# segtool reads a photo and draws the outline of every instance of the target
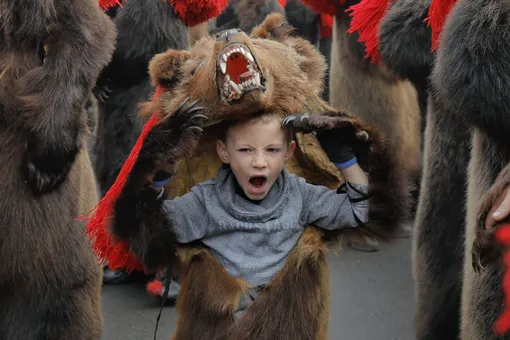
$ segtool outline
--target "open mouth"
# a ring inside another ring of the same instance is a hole
[[[266,182],[267,182],[267,178],[264,176],[254,176],[249,179],[249,183],[250,183],[253,189],[259,189],[263,188]]]
[[[255,90],[265,90],[264,82],[265,81],[258,65],[249,49],[246,45],[239,43],[235,43],[225,47],[219,54],[218,65],[220,74],[219,79],[219,89],[223,100],[230,101],[240,99],[243,95]]]

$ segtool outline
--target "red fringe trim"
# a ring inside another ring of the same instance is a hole
[[[505,298],[504,299],[504,308],[502,314],[498,318],[492,330],[499,336],[501,336],[510,330],[510,250],[506,250],[503,256],[503,264],[505,272],[503,278],[503,289]],[[497,228],[495,232],[495,237],[498,243],[505,247],[510,247],[510,224],[501,226]]]
[[[288,0],[278,0],[278,1],[283,8],[285,8],[286,4],[286,1]]]
[[[376,63],[382,59],[378,48],[380,39],[379,38],[379,28],[381,22],[389,8],[389,6],[393,0],[362,0],[361,2],[350,7],[346,12],[352,12],[351,16],[352,20],[351,25],[347,32],[351,34],[357,31],[359,32],[359,40],[357,41],[364,43],[366,47],[366,58],[371,58],[371,62]]]
[[[339,7],[345,5],[345,0],[300,0],[313,11],[317,13],[323,13],[335,16],[337,12],[338,11]]]
[[[332,32],[334,20],[334,16],[325,13],[321,13],[320,20],[321,18],[320,29],[320,37],[323,38],[331,38],[332,36]]]
[[[175,11],[187,26],[195,26],[218,16],[221,14],[228,4],[228,0],[169,0]]]
[[[432,32],[432,51],[437,50],[439,43],[439,39],[445,22],[448,15],[456,2],[456,0],[432,0],[429,10],[428,17],[424,20],[428,22]]]
[[[87,221],[86,233],[92,243],[92,247],[96,256],[108,262],[108,266],[112,269],[122,268],[130,272],[134,270],[143,270],[144,267],[140,259],[135,256],[124,241],[115,242],[108,231],[108,226],[113,213],[114,205],[124,186],[134,165],[147,135],[150,131],[158,122],[158,118],[157,114],[153,114],[149,121],[145,125],[137,141],[125,162],[115,182],[108,191],[95,208],[78,219]],[[156,100],[164,91],[163,87],[158,87],[152,99]],[[93,211],[95,211],[91,218],[86,217]]]

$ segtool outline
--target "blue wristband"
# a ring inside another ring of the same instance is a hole
[[[357,159],[358,158],[354,157],[353,158],[347,161],[340,163],[334,163],[335,167],[339,169],[344,169],[349,167],[357,163]]]
[[[171,177],[168,177],[168,178],[158,181],[153,181],[152,184],[153,186],[158,187],[162,187],[168,183]]]

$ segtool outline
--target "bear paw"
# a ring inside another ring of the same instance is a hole
[[[141,155],[137,162],[141,164],[145,160],[149,160],[149,168],[157,168],[171,173],[175,170],[174,167],[177,161],[191,155],[202,135],[204,123],[209,118],[200,113],[205,109],[198,105],[198,100],[188,104],[189,98],[186,98],[177,108],[167,115],[160,119],[160,121],[151,131],[147,137],[142,148]],[[152,164],[153,160],[157,164]]]
[[[25,177],[25,181],[32,191],[34,195],[38,195],[48,193],[58,188],[65,180],[73,164],[79,149],[79,144],[70,150],[61,150],[52,147],[44,148],[40,146],[32,146],[28,144],[22,168],[22,173]]]
[[[350,128],[356,130],[355,133],[357,139],[368,140],[368,133],[359,128],[358,120],[350,116],[334,112],[335,113],[313,114],[296,114],[287,116],[282,123],[284,125],[290,125],[295,132],[301,132],[305,133],[316,132],[321,132],[327,130]]]

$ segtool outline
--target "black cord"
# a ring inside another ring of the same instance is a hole
[[[157,332],[159,323],[162,313],[166,298],[169,292],[169,289],[172,278],[172,268],[170,264],[167,269],[167,282],[166,280],[164,292],[162,298],[160,309],[159,313],[157,317],[155,331],[154,336],[154,340],[157,340]]]

